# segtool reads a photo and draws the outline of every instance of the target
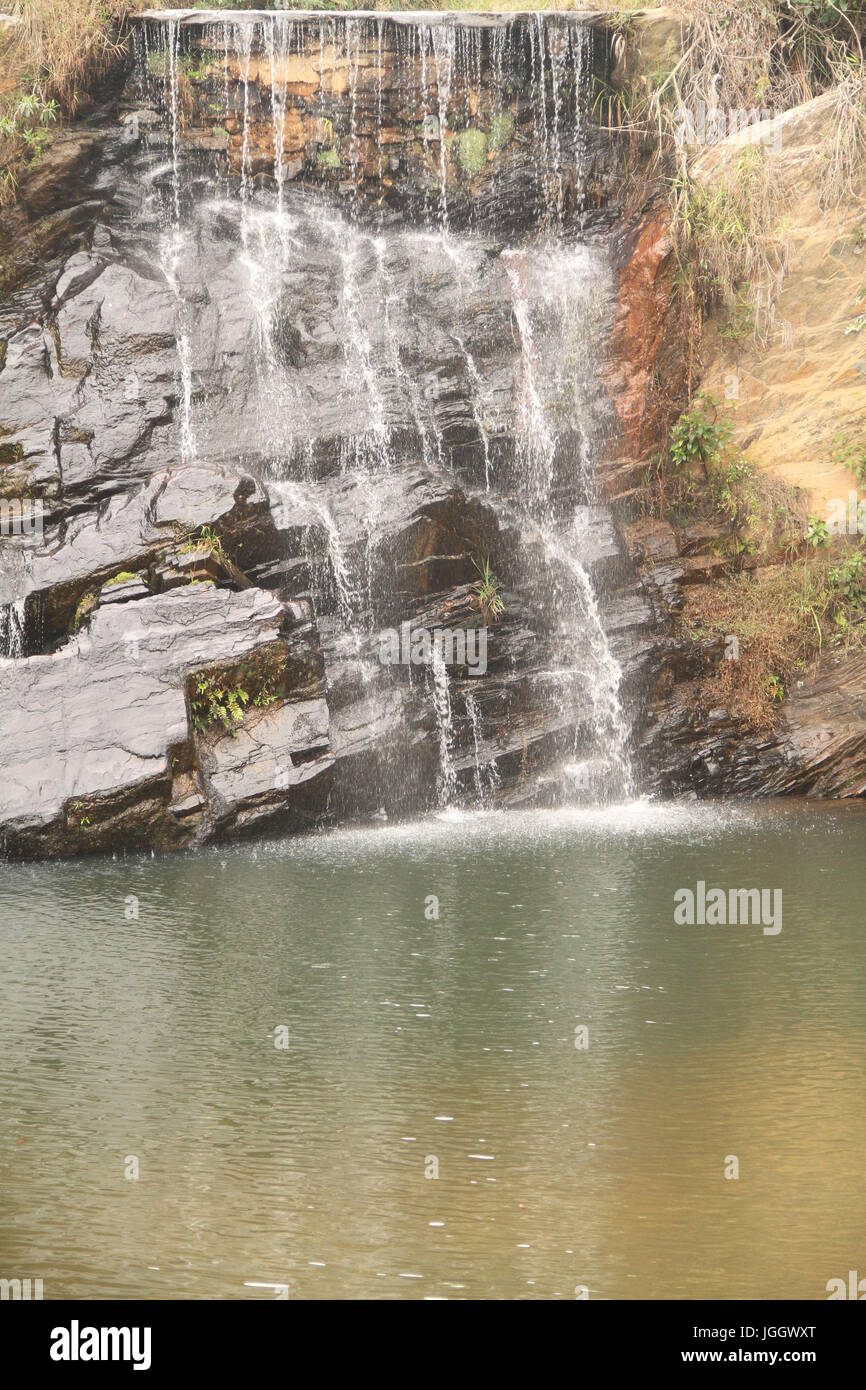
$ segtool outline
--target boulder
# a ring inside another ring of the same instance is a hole
[[[201,773],[187,691],[188,679],[200,670],[228,672],[284,640],[285,609],[274,597],[254,587],[237,593],[204,584],[128,602],[102,605],[76,637],[55,654],[0,662],[0,680],[4,701],[16,709],[16,719],[4,738],[4,777],[0,786],[0,813],[7,853],[14,857],[46,856],[112,847],[177,846],[245,823],[232,813],[232,787],[238,800],[237,750],[223,752],[212,734]],[[301,686],[297,703],[284,698],[278,707],[250,720],[241,748],[257,747],[248,775],[250,796],[259,803],[265,791],[262,768],[268,759],[304,770],[268,788],[269,810],[290,812],[296,788],[327,768],[327,727],[320,685],[311,701],[309,678]]]

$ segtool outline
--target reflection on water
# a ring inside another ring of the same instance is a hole
[[[861,807],[774,806],[734,809],[690,805],[443,818],[430,822],[178,855],[3,868],[0,872],[0,980],[5,1040],[0,1067],[0,1275],[43,1277],[47,1297],[273,1298],[268,1283],[289,1284],[291,1298],[572,1298],[581,1284],[596,1298],[826,1298],[826,1280],[863,1266],[866,1205],[864,854],[866,823]],[[672,894],[700,880],[717,886],[782,888],[785,928],[773,938],[756,927],[675,927]],[[738,1156],[740,1180],[724,1180],[727,1156]],[[589,1027],[589,1050],[574,1047],[577,1026]],[[134,1155],[141,1176],[124,1178]]]

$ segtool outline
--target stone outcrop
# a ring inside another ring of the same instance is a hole
[[[786,271],[772,299],[755,303],[745,326],[731,323],[725,311],[707,319],[700,344],[690,342],[681,302],[675,292],[675,261],[666,208],[655,205],[614,233],[618,270],[618,289],[606,377],[620,424],[601,469],[604,491],[619,517],[622,535],[653,613],[651,654],[642,691],[638,741],[646,788],[660,794],[862,796],[864,780],[863,711],[866,694],[861,657],[828,652],[791,687],[770,728],[758,731],[723,707],[707,708],[701,688],[725,658],[722,641],[694,640],[679,620],[690,585],[715,585],[731,574],[730,529],[721,518],[672,524],[642,515],[642,486],[691,392],[707,391],[719,401],[730,401],[734,444],[748,463],[803,490],[810,510],[822,517],[829,498],[847,500],[857,485],[843,446],[860,438],[866,395],[857,327],[863,276],[862,203],[853,192],[828,192],[826,176],[836,117],[832,92],[698,151],[690,165],[690,175],[708,188],[733,175],[755,147],[779,208],[778,237]],[[764,536],[760,554],[744,557],[748,570],[784,560]]]
[[[638,752],[646,791],[662,796],[739,797],[794,795],[834,798],[866,795],[866,661],[861,653],[828,653],[795,681],[773,722],[760,729],[719,703],[712,705],[706,699],[707,679],[717,676],[727,657],[724,637],[695,638],[677,620],[685,607],[687,586],[717,583],[730,573],[730,560],[712,551],[724,538],[726,528],[707,524],[677,529],[664,521],[646,519],[622,524],[623,539],[637,568],[649,610],[642,633],[645,664],[640,700]]]
[[[866,246],[863,234],[863,188],[844,186],[844,161],[835,187],[827,181],[841,117],[832,91],[722,142],[694,161],[694,177],[707,182],[736,168],[738,161],[756,149],[775,190],[779,221],[771,230],[784,254],[786,273],[761,326],[766,340],[758,343],[748,329],[737,334],[725,319],[711,325],[704,344],[702,386],[720,397],[736,383],[735,437],[746,457],[762,469],[810,492],[815,513],[823,516],[829,498],[846,499],[857,483],[850,463],[862,441],[866,398],[866,367],[863,350],[864,283],[866,279]],[[746,315],[761,311],[759,294]]]
[[[281,807],[291,812],[297,790],[326,771],[331,762],[320,658],[309,642],[299,665],[305,678],[292,695],[248,716],[239,745],[229,737],[199,751],[191,722],[187,684],[197,671],[226,673],[252,662],[261,652],[299,641],[283,607],[273,596],[255,588],[232,594],[204,582],[167,593],[100,605],[80,632],[56,654],[2,662],[3,695],[16,716],[4,733],[4,773],[0,805],[6,852],[12,857],[69,853],[103,848],[175,847],[209,835],[241,814],[245,823]]]
[[[303,178],[286,178],[281,195],[298,252],[286,258],[271,212],[274,180],[248,169],[252,184],[224,196],[234,154],[202,145],[201,129],[183,108],[177,165],[171,155],[171,111],[154,91],[148,108],[139,65],[119,105],[82,128],[90,162],[59,182],[52,216],[80,218],[62,256],[25,275],[3,308],[0,499],[40,502],[44,534],[0,537],[1,687],[22,716],[4,745],[6,854],[19,857],[186,844],[262,830],[302,828],[349,816],[411,813],[449,798],[523,802],[557,796],[564,764],[594,742],[600,712],[572,616],[587,594],[520,500],[526,468],[525,376],[542,368],[515,315],[515,296],[537,295],[530,259],[496,241],[440,240],[438,200],[416,226],[427,177],[403,149],[402,220],[372,229],[350,198],[350,218],[310,197]],[[607,590],[604,619],[633,689],[648,655],[641,635],[647,615],[606,508],[582,508],[581,573]],[[456,665],[440,690],[429,667],[380,661],[381,629],[478,628],[477,565],[486,560],[502,585],[506,612],[489,626],[484,675]],[[587,478],[573,466],[588,445],[563,414],[549,483],[558,496],[586,501]],[[247,151],[273,136],[273,85],[247,92]],[[404,50],[400,77],[380,90],[396,121],[421,55]],[[523,122],[539,119],[515,97],[515,178],[527,177]],[[585,430],[602,414],[597,383],[587,372]],[[449,215],[469,185],[449,155]],[[342,121],[351,95],[341,77],[328,100]],[[232,67],[226,104],[237,114],[243,80]],[[508,190],[505,203],[536,219],[523,191]],[[201,74],[189,78],[202,100],[213,89]],[[531,63],[532,44],[522,38],[513,59]],[[198,43],[208,37],[197,12],[189,26]],[[310,181],[332,180],[313,158]],[[360,83],[361,107],[380,86]],[[295,97],[318,108],[320,89]]]
[[[681,407],[690,364],[675,298],[670,237],[658,207],[637,223],[612,227],[613,162],[591,122],[558,124],[575,84],[619,59],[600,26],[586,49],[559,48],[554,24],[541,54],[534,20],[502,42],[511,22],[493,15],[448,49],[435,14],[427,51],[408,17],[358,23],[349,44],[268,46],[266,28],[222,54],[214,47],[222,18],[193,11],[143,49],[119,101],[56,142],[5,232],[6,297],[0,308],[0,506],[0,692],[5,710],[0,834],[12,858],[184,845],[255,832],[305,829],[352,817],[414,814],[443,803],[536,804],[611,791],[599,743],[612,740],[609,657],[618,664],[643,788],[663,795],[864,794],[863,662],[831,662],[801,681],[774,730],[757,735],[723,709],[698,708],[694,683],[722,658],[717,644],[687,641],[677,623],[689,586],[713,583],[729,568],[713,524],[672,525],[641,516],[637,499],[649,458]],[[382,661],[382,631],[478,630],[488,631],[484,673]],[[518,245],[523,227],[581,230],[583,253],[567,263],[583,297],[569,305],[561,265]],[[485,561],[501,585],[502,617],[484,622],[477,582]],[[41,527],[20,536],[4,520],[38,501]],[[460,134],[484,134],[484,160],[461,164]],[[433,128],[451,62],[451,116]],[[586,359],[585,342],[609,344],[606,362]],[[503,144],[492,149],[493,118],[506,115]],[[531,84],[537,62],[547,63],[543,98]],[[570,528],[551,535],[549,499]],[[446,206],[449,225],[479,234],[441,238]],[[587,333],[577,351],[562,323]],[[607,439],[597,479],[591,466]]]
[[[423,13],[419,15],[234,13],[230,43],[226,44],[226,17],[218,11],[145,12],[138,25],[139,65],[132,92],[140,99],[129,119],[151,128],[155,111],[167,114],[167,132],[152,131],[152,141],[166,140],[181,129],[185,146],[249,185],[295,183],[324,185],[339,196],[390,207],[415,217],[438,213],[453,228],[471,226],[501,235],[600,205],[616,190],[616,170],[606,158],[608,147],[586,115],[592,108],[596,79],[604,78],[610,65],[610,30],[603,14],[547,15],[542,31],[532,16]],[[539,141],[547,143],[554,158],[550,166],[536,158]]]

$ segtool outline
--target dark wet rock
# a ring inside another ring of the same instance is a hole
[[[652,518],[644,518],[627,524],[623,528],[624,540],[630,557],[634,563],[639,564],[675,560],[681,552],[676,530],[670,523]]]
[[[194,12],[181,15],[176,70],[184,113],[183,148],[199,160],[217,161],[221,175],[243,176],[260,185],[295,179],[325,187],[349,203],[396,209],[413,220],[435,221],[447,205],[450,226],[496,229],[500,233],[529,228],[550,217],[552,203],[568,222],[595,210],[616,191],[617,170],[608,141],[592,120],[594,82],[605,77],[611,39],[606,25],[547,16],[541,40],[535,23],[513,15],[489,25],[426,13],[410,22],[398,15],[294,18],[289,28],[281,15],[248,15],[225,53],[214,31],[215,16]],[[141,128],[141,113],[168,105],[160,64],[166,29],[149,25],[146,65],[143,42],[128,94]],[[540,148],[556,148],[555,174],[537,156]],[[167,138],[169,122],[147,136],[154,144]],[[285,92],[285,109],[275,93]]]
[[[152,845],[170,847],[254,832],[295,831],[357,816],[414,814],[442,803],[537,805],[584,793],[610,795],[610,767],[600,755],[599,632],[617,663],[642,771],[641,788],[661,793],[863,795],[863,670],[835,664],[793,693],[775,732],[756,735],[722,708],[697,709],[692,686],[723,658],[719,643],[689,641],[675,630],[686,584],[714,583],[729,565],[715,528],[639,519],[648,459],[674,407],[653,384],[678,372],[669,244],[659,218],[613,233],[618,279],[608,384],[621,427],[611,430],[596,361],[557,361],[561,284],[544,264],[544,246],[510,247],[515,227],[550,221],[559,189],[526,179],[538,111],[514,88],[515,135],[468,179],[448,145],[450,224],[484,227],[486,236],[441,238],[438,134],[385,75],[382,186],[373,115],[379,84],[369,51],[360,64],[354,152],[345,89],[334,97],[335,164],[318,161],[328,133],[315,103],[287,121],[280,225],[275,216],[271,93],[256,86],[244,200],[237,198],[243,131],[236,72],[226,124],[195,114],[213,93],[192,64],[176,163],[161,94],[135,74],[120,107],[74,143],[63,141],[30,192],[26,223],[15,221],[16,285],[0,305],[0,498],[39,498],[45,505],[45,537],[0,536],[0,644],[0,696],[17,721],[3,744],[0,818],[7,853],[22,857]],[[478,630],[478,566],[490,562],[505,609],[487,628],[486,670],[383,661],[382,630]],[[590,190],[604,202],[609,170],[595,134],[561,160],[563,226],[576,226]],[[608,290],[599,271],[594,331],[603,340]],[[528,426],[524,411],[536,369],[546,395]],[[548,419],[557,443],[549,459],[532,453]],[[592,477],[599,439],[610,440],[601,475],[602,506]],[[554,532],[536,519],[552,509],[575,520]],[[225,711],[239,690],[247,697],[241,722]],[[535,294],[535,342],[520,312]],[[605,260],[573,269],[591,278]],[[602,236],[602,215],[583,235]]]
[[[59,640],[70,630],[76,607],[87,590],[98,589],[120,571],[152,570],[156,587],[171,587],[170,572],[178,576],[177,582],[187,583],[192,576],[218,579],[225,569],[194,549],[185,555],[177,553],[201,527],[217,527],[229,554],[261,560],[274,552],[277,543],[265,493],[252,477],[216,466],[190,465],[154,474],[139,490],[114,495],[101,507],[74,515],[55,529],[47,529],[43,546],[36,548],[29,540],[4,539],[0,567],[0,605],[26,598],[38,613],[44,644]]]
[[[866,659],[862,654],[823,662],[812,676],[797,683],[785,707],[785,720],[778,739],[783,761],[771,771],[764,789],[768,794],[803,794],[825,797],[866,796]]]
[[[237,594],[205,584],[121,604],[100,605],[80,634],[55,654],[0,662],[0,676],[5,700],[16,709],[16,720],[4,739],[4,768],[0,804],[7,853],[14,857],[55,855],[111,847],[176,846],[226,830],[242,830],[266,801],[268,812],[291,815],[296,789],[327,768],[327,721],[321,686],[302,683],[297,701],[287,700],[252,717],[241,746],[255,749],[244,772],[236,751],[221,748],[232,736],[210,737],[199,775],[186,686],[191,673],[205,669],[226,672],[281,642],[287,613],[275,598],[255,588]],[[238,810],[246,787],[252,804],[245,815]],[[292,770],[284,777],[275,771],[278,765]]]
[[[201,755],[201,774],[208,807],[207,814],[211,833],[223,835],[277,823],[284,828],[298,829],[316,823],[324,807],[322,776],[333,764],[328,706],[324,698],[290,701],[247,717],[233,737],[216,739]],[[315,797],[305,796],[307,782],[316,782]]]
[[[685,602],[681,586],[685,576],[685,569],[681,563],[665,563],[648,569],[642,575],[643,586],[661,619],[680,613]]]
[[[0,230],[1,275],[4,293],[8,294],[35,276],[57,255],[68,256],[71,244],[86,236],[103,204],[96,187],[96,177],[105,146],[105,132],[80,126],[76,129],[53,132],[48,150],[21,178],[15,203],[5,207]]]

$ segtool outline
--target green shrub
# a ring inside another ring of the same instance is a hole
[[[866,572],[864,572],[864,551],[857,550],[840,564],[831,568],[828,577],[831,586],[845,603],[860,606],[866,604]]]
[[[828,544],[830,537],[828,525],[821,517],[810,516],[808,522],[805,535],[806,542],[814,549],[820,548]]]
[[[849,469],[854,472],[860,482],[866,483],[866,434],[854,431],[840,432],[835,433],[831,455],[832,462],[836,465]]]
[[[488,136],[482,131],[473,127],[468,127],[456,135],[455,143],[459,165],[466,176],[472,178],[481,172],[486,162],[488,146]]]
[[[504,111],[493,116],[489,124],[488,143],[489,150],[498,151],[502,149],[511,141],[514,134],[515,126],[515,119],[511,112]]]
[[[677,469],[687,468],[696,463],[700,463],[708,474],[708,465],[717,459],[724,449],[729,446],[733,427],[729,421],[716,422],[716,402],[708,395],[701,395],[693,409],[683,413],[671,429],[669,452],[670,460]]]

